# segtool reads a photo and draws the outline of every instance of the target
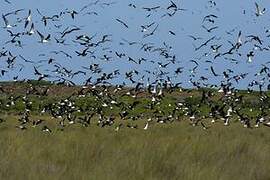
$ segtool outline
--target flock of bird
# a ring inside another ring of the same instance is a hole
[[[97,8],[107,9],[121,2],[110,2],[102,0],[95,0],[78,9],[65,9],[55,14],[48,15],[40,9],[19,9],[7,12],[2,14],[3,25],[2,30],[9,39],[5,41],[0,51],[0,78],[23,82],[28,82],[32,77],[39,81],[50,81],[54,84],[81,87],[77,92],[68,97],[40,108],[40,114],[48,114],[55,118],[62,131],[66,125],[81,124],[86,127],[90,125],[93,119],[97,118],[97,125],[101,127],[114,126],[117,131],[124,126],[121,120],[131,120],[148,119],[143,129],[147,130],[152,123],[166,123],[178,120],[185,116],[193,126],[201,126],[204,130],[209,128],[205,121],[210,119],[211,123],[223,122],[225,126],[229,125],[233,118],[239,119],[244,127],[257,127],[261,124],[270,127],[267,113],[269,97],[266,90],[270,90],[270,74],[268,65],[270,61],[263,63],[255,74],[248,72],[239,72],[243,63],[253,64],[257,54],[269,52],[270,46],[267,42],[267,38],[270,38],[270,29],[264,28],[263,34],[244,34],[245,30],[238,27],[225,32],[228,39],[220,36],[217,32],[220,28],[218,24],[220,17],[213,12],[219,13],[218,3],[212,0],[206,2],[206,7],[212,11],[201,17],[201,30],[208,36],[197,36],[190,32],[186,36],[193,46],[193,54],[199,55],[190,59],[185,65],[181,65],[181,59],[175,52],[175,48],[165,40],[160,44],[156,43],[156,39],[163,39],[158,34],[162,27],[162,22],[192,11],[183,7],[181,2],[168,1],[166,6],[142,6],[133,2],[127,4],[128,11],[137,10],[142,12],[147,22],[140,25],[138,32],[141,36],[134,41],[121,36],[116,49],[114,34],[97,32],[93,33],[86,33],[83,25],[67,25],[66,21],[76,24],[81,17],[87,17],[94,18],[101,15]],[[24,102],[25,109],[20,118],[18,128],[25,131],[30,124],[33,128],[45,122],[41,119],[31,120],[32,103],[29,96],[38,94],[38,97],[47,96],[51,87],[46,87],[41,91],[36,90],[34,86],[30,86],[25,95],[16,97],[10,94],[7,102],[0,103],[8,108],[14,106],[19,100]],[[194,104],[186,101],[166,104],[170,110],[166,112],[160,108],[166,95],[171,95],[176,91],[192,91],[183,88],[184,81],[188,82],[190,87],[197,89],[202,92],[200,101]],[[258,98],[261,106],[254,119],[240,110],[245,103],[241,94],[235,86],[243,81],[248,82],[247,90],[248,94],[258,89]],[[111,17],[111,19],[121,31],[133,31],[133,23],[128,21],[126,17]],[[251,16],[256,23],[267,14],[267,9],[255,2]],[[151,111],[151,117],[144,113],[132,115],[132,111],[141,103],[138,99],[142,95],[149,100],[144,112]],[[83,109],[75,103],[74,99],[88,96],[94,97],[94,106]],[[226,68],[221,69],[215,65],[216,61],[233,64],[237,70]],[[31,52],[34,58],[24,56],[25,47],[32,48]],[[120,112],[116,115],[109,115],[104,113],[117,107]],[[171,29],[167,31],[167,35],[177,38],[180,34]],[[215,103],[212,99],[214,95],[213,88],[218,93],[220,104]],[[201,106],[208,106],[209,114],[201,116]],[[132,103],[122,102],[119,97],[127,96],[133,99]],[[136,129],[139,125],[129,122],[126,127]],[[42,125],[42,131],[49,132],[53,131],[46,125]],[[29,78],[23,77],[25,71],[32,73]],[[11,1],[5,0],[6,5],[13,6]],[[35,47],[41,48],[41,53],[35,51]],[[134,54],[129,51],[136,50],[141,53]],[[85,65],[80,66],[76,61],[81,61]],[[1,87],[2,93],[6,93],[5,88]],[[76,116],[79,111],[84,116]],[[4,123],[5,119],[0,119],[0,123]],[[243,10],[242,14],[246,15],[247,11]],[[188,65],[193,65],[189,70]],[[121,121],[116,123],[117,118]]]

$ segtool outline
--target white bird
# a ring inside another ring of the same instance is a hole
[[[157,92],[157,87],[155,85],[153,89],[151,92],[152,94],[156,94]]]
[[[50,39],[50,34],[48,34],[48,35],[45,39],[44,35],[42,35],[38,30],[37,32],[41,39],[40,42],[43,43],[47,43]]]
[[[255,55],[254,56],[254,51],[250,51],[247,55],[247,59],[248,57],[247,61],[248,63],[252,63],[253,59]]]
[[[194,115],[190,116],[190,120],[194,120],[195,119],[195,115],[193,114]]]
[[[2,17],[4,21],[5,25],[4,29],[5,28],[11,28],[16,26],[17,25],[13,25],[9,24],[9,23],[6,17],[4,17],[6,16],[2,14]]]
[[[231,117],[231,113],[233,112],[231,105],[227,111],[226,117]]]
[[[265,121],[264,117],[261,117],[259,120],[260,123],[263,123]]]
[[[264,15],[264,14],[266,10],[265,8],[262,9],[261,10],[259,6],[255,1],[256,11],[255,13],[257,17],[260,16]]]
[[[242,34],[240,30],[238,34],[237,43],[240,45],[242,45],[243,41],[242,43],[241,34]]]
[[[25,23],[24,29],[25,28],[28,26],[29,22],[31,22],[32,17],[31,14],[31,10],[29,10],[28,15],[26,18]]]
[[[148,129],[149,123],[148,121],[143,129],[146,130]]]
[[[47,126],[43,126],[42,131],[45,132],[51,133],[52,132]]]
[[[163,94],[162,88],[160,88],[158,95],[158,96],[162,96]]]
[[[224,92],[223,88],[221,88],[217,91],[220,93],[223,93]]]
[[[70,126],[71,124],[75,124],[76,123],[72,120],[70,121],[69,122]]]
[[[115,131],[118,132],[123,125],[122,123],[120,124],[117,126],[116,125]]]
[[[224,124],[226,126],[230,125],[229,124],[229,118],[226,118]]]

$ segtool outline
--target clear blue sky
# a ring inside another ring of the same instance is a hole
[[[37,0],[10,0],[11,5],[1,0],[0,13],[5,14],[17,9],[26,9],[15,16],[8,16],[9,22],[18,24],[18,26],[10,29],[14,32],[20,32],[24,31],[24,23],[15,23],[21,18],[27,17],[28,9],[32,9],[32,19],[36,29],[45,34],[51,33],[51,42],[44,44],[38,43],[39,37],[36,33],[31,36],[26,36],[20,37],[24,48],[16,47],[12,43],[5,44],[6,41],[10,40],[9,34],[4,28],[0,28],[0,47],[3,47],[18,56],[20,54],[26,58],[36,62],[52,58],[65,67],[74,71],[79,70],[83,70],[81,66],[88,66],[93,63],[100,63],[105,72],[109,73],[116,69],[120,69],[121,75],[112,82],[122,82],[125,71],[137,70],[142,74],[134,78],[138,82],[142,75],[155,79],[154,75],[147,75],[144,70],[148,70],[152,72],[159,72],[160,68],[157,62],[161,62],[165,65],[168,61],[154,52],[151,53],[140,50],[141,44],[129,46],[122,40],[123,38],[129,41],[135,41],[139,43],[152,43],[156,47],[164,47],[163,42],[172,47],[170,54],[176,56],[177,63],[173,64],[171,63],[161,71],[167,72],[174,82],[182,82],[186,87],[191,85],[187,82],[190,78],[190,70],[196,65],[189,60],[193,59],[200,58],[198,67],[195,75],[194,80],[198,80],[202,76],[209,78],[208,82],[214,84],[219,84],[224,76],[214,77],[210,70],[211,65],[215,68],[216,73],[220,74],[227,69],[233,69],[232,75],[238,75],[242,73],[249,73],[246,79],[240,82],[237,86],[242,88],[246,87],[248,83],[254,79],[258,80],[264,77],[253,77],[262,67],[262,64],[270,60],[269,51],[264,51],[254,50],[255,56],[252,63],[247,63],[247,55],[254,47],[251,43],[246,45],[238,51],[242,56],[234,55],[229,57],[238,59],[238,65],[227,60],[222,57],[213,59],[214,55],[210,47],[212,45],[223,45],[219,50],[223,53],[229,50],[230,44],[226,41],[236,42],[238,32],[242,30],[242,41],[248,40],[245,36],[252,35],[258,35],[263,41],[262,47],[269,47],[269,37],[265,30],[270,29],[270,17],[269,15],[270,1],[265,0],[257,1],[260,6],[267,8],[264,16],[256,17],[255,12],[255,1],[244,0],[240,1],[229,0],[225,1],[221,0],[216,0],[216,7],[207,0],[174,0],[175,4],[180,8],[186,9],[186,11],[177,11],[175,15],[171,17],[167,16],[161,17],[169,11],[166,9],[170,4],[170,0],[101,0],[95,5],[90,6],[81,12],[82,7],[94,1],[83,0],[79,1],[49,0],[45,1]],[[109,34],[112,41],[94,49],[97,59],[86,57],[77,57],[75,51],[80,51],[84,48],[72,42],[76,36],[81,34],[96,35],[94,41],[100,40],[104,34]],[[25,66],[19,73],[19,79],[28,78],[38,78],[33,76],[34,70],[33,65],[29,63],[25,63],[19,58],[17,58],[13,69],[9,69],[9,72],[5,76],[1,76],[0,80],[10,80],[16,75],[22,66]],[[46,16],[52,16],[68,10],[74,10],[80,13],[73,19],[69,15],[65,15],[55,22],[49,21],[46,28],[41,21],[41,17],[35,9],[39,9],[42,14]],[[67,35],[66,42],[69,46],[60,45],[55,43],[54,37],[58,38],[62,35],[59,32],[74,25],[81,28],[81,30]],[[212,33],[208,33],[202,26],[203,17],[210,14],[214,14],[218,17],[214,24],[205,22],[204,25],[208,27],[219,26]],[[128,61],[127,58],[118,59],[114,53],[115,51],[126,54],[136,60],[142,57],[149,60],[139,65]],[[152,23],[153,22],[157,23],[150,28],[149,32],[158,24],[157,30],[153,36],[145,38],[140,26]],[[46,65],[46,63],[36,64],[41,72],[48,73],[52,75],[53,65]],[[193,47],[197,47],[211,37],[216,35],[216,39],[207,46],[195,52]],[[73,56],[72,60],[64,57],[66,56],[51,54],[50,52],[55,50],[64,50]],[[75,76],[73,80],[80,83],[92,74],[88,73],[87,76]],[[149,13],[142,7],[153,7],[160,6],[156,11],[152,11],[150,16],[146,17]],[[184,67],[183,74],[176,76],[173,73],[177,67]],[[7,64],[2,56],[0,63],[1,69],[7,69]],[[116,21],[116,18],[123,20],[130,27],[126,29],[123,25]],[[204,39],[193,41],[188,35],[193,35]],[[109,61],[101,60],[104,54],[113,58]],[[95,11],[99,15],[85,15],[85,13]],[[63,25],[58,29],[53,25]],[[212,64],[205,62],[207,60],[212,60]],[[134,4],[136,8],[130,7],[129,4]],[[169,31],[173,31],[176,35],[169,34]],[[103,3],[112,3],[109,7]],[[1,19],[1,27],[5,25]],[[122,41],[126,45],[119,45]],[[45,56],[39,56],[39,54],[45,54]]]

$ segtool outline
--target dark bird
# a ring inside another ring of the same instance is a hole
[[[18,56],[23,60],[28,63],[34,63],[34,61],[28,60],[21,55]]]
[[[214,20],[211,18],[219,18],[215,15],[213,14],[209,14],[211,15],[208,15],[203,18],[203,22],[208,21],[214,23]]]
[[[7,0],[4,0],[6,3],[11,4],[11,2]]]
[[[37,29],[37,32],[40,37],[40,43],[45,43],[49,42],[50,38],[51,35],[49,33],[46,38],[45,38],[43,34],[41,34]]]
[[[87,48],[86,48],[81,52],[75,51],[77,54],[77,56],[83,56],[83,57],[87,56],[87,52],[89,48],[88,46]]]
[[[177,9],[177,5],[172,1],[170,1],[171,3],[167,8],[167,10],[171,9],[175,9],[173,10]]]
[[[31,14],[31,10],[29,10],[28,15],[26,18],[25,23],[24,29],[25,28],[26,28],[31,21],[31,16],[32,18]]]
[[[141,25],[142,30],[141,31],[141,32],[145,32],[148,31],[148,27],[149,28],[156,23],[154,22],[151,23],[146,25]]]
[[[62,32],[62,34],[61,38],[63,38],[68,34],[73,33],[71,32],[82,30],[80,28],[76,27],[69,30],[65,30],[67,31]]]
[[[70,10],[72,11],[66,11],[66,13],[70,14],[73,20],[75,17],[75,15],[79,15],[77,14],[79,13],[74,10]]]
[[[219,76],[219,75],[215,73],[213,66],[210,67],[210,68],[213,75],[215,76]]]
[[[143,7],[142,9],[146,10],[147,11],[151,11],[156,10],[160,8],[160,6],[156,6],[154,7]]]
[[[35,73],[34,74],[39,76],[38,81],[40,81],[44,79],[45,78],[49,77],[49,75],[47,74],[43,74],[38,71],[36,67],[34,67],[34,71]]]
[[[209,128],[202,122],[201,121],[201,125],[204,130],[207,130]]]
[[[202,39],[201,37],[196,37],[192,35],[188,35],[188,37],[191,37],[194,41]]]
[[[194,51],[197,51],[202,48],[202,47],[207,46],[208,43],[215,39],[215,36],[213,36],[213,37],[209,39],[198,47],[194,49],[196,50]]]
[[[154,35],[154,33],[157,29],[159,25],[159,23],[154,29],[153,31],[149,33],[144,35],[143,38],[144,38]]]
[[[127,6],[134,8],[136,8],[136,5],[131,3]]]
[[[121,20],[120,19],[116,19],[116,21],[117,21],[123,25],[127,28],[129,28],[127,24]]]
[[[206,31],[210,33],[214,30],[218,28],[218,26],[212,27],[208,29],[209,28],[206,28],[203,24],[202,26]]]
[[[4,21],[5,25],[4,29],[5,28],[11,28],[16,26],[17,25],[13,25],[9,24],[9,23],[5,15],[2,14],[2,17]]]
[[[35,127],[39,125],[43,122],[45,121],[43,120],[39,119],[37,120],[32,122],[32,127]]]
[[[173,31],[169,31],[169,33],[175,36],[176,35]]]

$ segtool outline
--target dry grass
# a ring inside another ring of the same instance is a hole
[[[67,127],[63,132],[54,130],[51,134],[40,131],[40,127],[33,128],[23,131],[16,129],[13,124],[8,122],[0,124],[0,179],[111,179],[178,179],[235,180],[239,180],[243,179],[248,180],[259,180],[270,179],[270,155],[269,151],[270,147],[269,141],[270,137],[269,129],[266,126],[258,129],[245,129],[237,123],[227,127],[217,124],[206,131],[199,127],[192,127],[184,122],[163,125],[161,124],[152,126],[146,131],[139,129],[131,129],[125,128],[116,133],[113,128],[99,128],[94,125],[87,128],[76,126]],[[13,117],[9,117],[11,122]]]

